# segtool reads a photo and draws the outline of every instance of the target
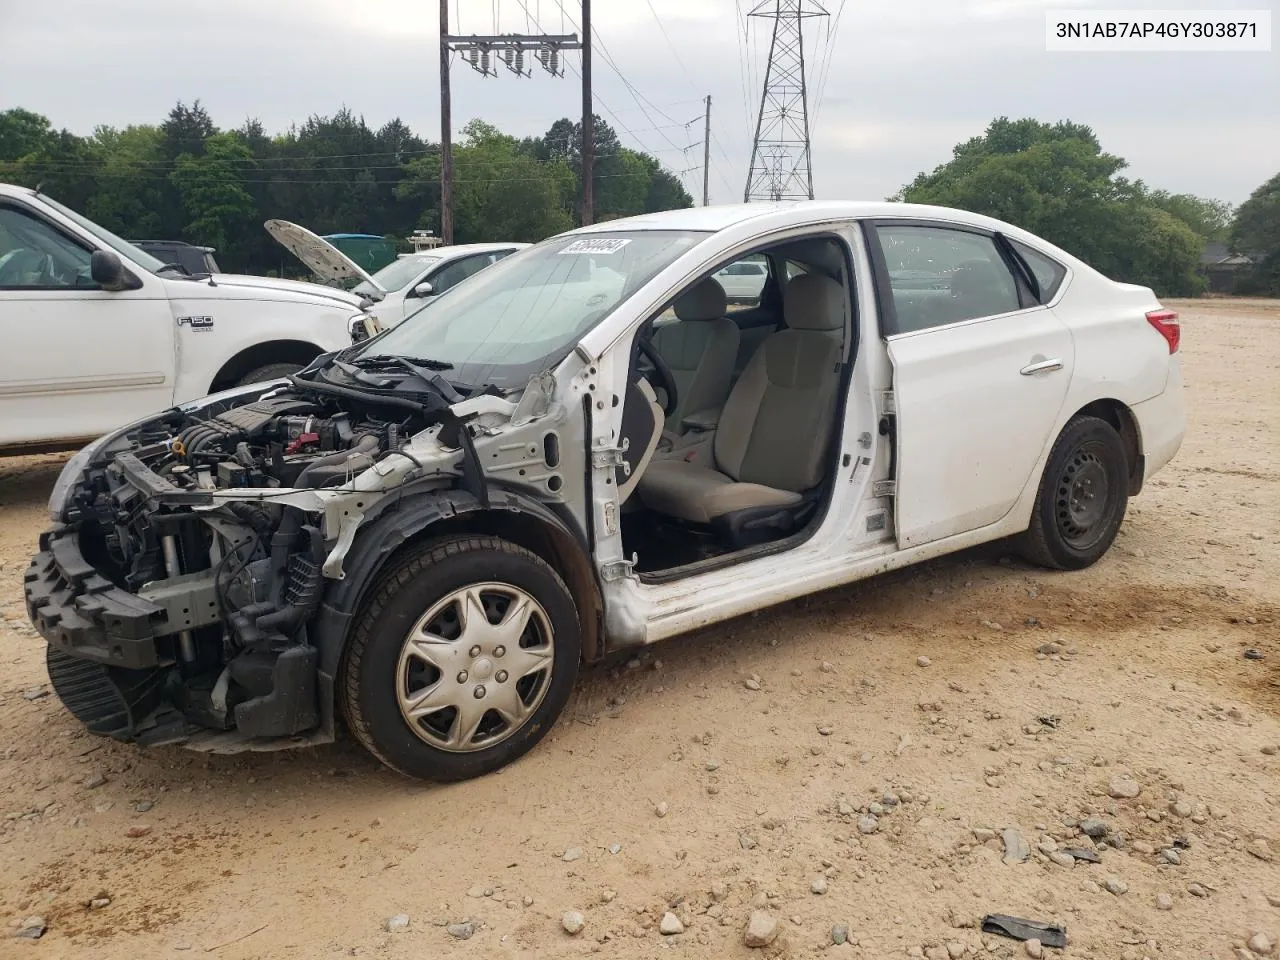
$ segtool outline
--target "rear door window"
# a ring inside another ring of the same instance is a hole
[[[991,235],[932,225],[885,224],[875,226],[883,256],[893,314],[886,318],[886,334],[908,333],[965,321],[1017,311],[1022,308],[1015,279]]]

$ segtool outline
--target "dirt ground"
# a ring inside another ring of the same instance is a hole
[[[1066,925],[1069,958],[1238,958],[1255,935],[1280,936],[1280,393],[1280,301],[1199,301],[1180,304],[1191,425],[1179,458],[1133,503],[1115,549],[1094,569],[1065,575],[1030,568],[990,547],[810,598],[587,670],[562,721],[531,755],[496,776],[444,788],[416,785],[384,771],[351,743],[289,754],[216,759],[167,748],[147,752],[90,737],[47,691],[42,642],[26,624],[20,585],[61,457],[0,460],[0,958],[214,958],[667,956],[898,957],[1026,956],[1022,944],[980,932],[983,914],[1002,913]],[[754,908],[778,920],[779,937],[762,951],[745,947],[743,929]],[[1076,823],[1099,817],[1115,845],[1096,846],[1100,864],[1073,860],[1064,848],[1095,848]],[[10,939],[4,928],[37,914],[48,922],[43,940]],[[667,910],[685,927],[672,937],[658,931]],[[571,909],[586,921],[576,936],[561,925]],[[832,945],[835,924],[848,925],[849,944]],[[1025,862],[1004,854],[1008,844],[1030,848]],[[388,932],[388,919],[402,913],[409,926]]]

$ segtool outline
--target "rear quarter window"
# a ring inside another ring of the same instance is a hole
[[[1055,296],[1066,275],[1066,268],[1051,258],[1015,240],[1010,240],[1011,245],[1027,264],[1036,278],[1040,289],[1040,302],[1048,302]]]

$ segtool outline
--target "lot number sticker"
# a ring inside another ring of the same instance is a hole
[[[579,239],[560,251],[560,255],[577,255],[586,254],[607,255],[616,253],[630,243],[631,239]]]

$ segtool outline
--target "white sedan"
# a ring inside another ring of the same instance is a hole
[[[284,220],[269,220],[264,225],[269,234],[291,252],[325,282],[358,281],[351,292],[367,299],[366,311],[374,317],[379,327],[385,329],[395,325],[459,283],[529,244],[520,242],[463,244],[439,247],[421,252],[404,254],[371,275],[328,241],[303,227]]]
[[[1099,561],[1114,541],[1131,497],[1176,454],[1185,432],[1177,318],[1146,288],[1113,281],[1056,246],[1006,223],[956,210],[912,205],[810,202],[687,209],[601,224],[549,239],[487,268],[431,307],[367,342],[313,364],[286,385],[227,393],[119,430],[71,460],[51,497],[52,526],[25,580],[29,613],[49,645],[50,676],[60,697],[94,732],[144,743],[176,742],[224,751],[331,741],[339,717],[375,756],[409,776],[450,781],[493,771],[534,747],[564,707],[581,663],[987,541],[1013,537],[1031,562],[1073,570]],[[741,261],[765,263],[767,276],[754,305],[730,311],[716,274]],[[116,668],[129,668],[129,693],[113,680]],[[137,504],[124,521],[115,503]]]

